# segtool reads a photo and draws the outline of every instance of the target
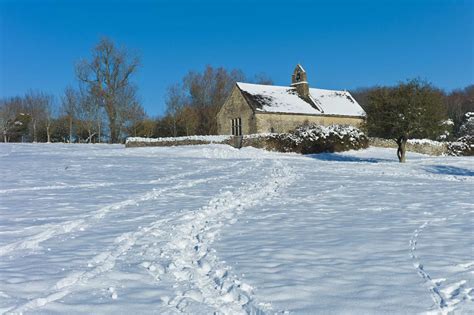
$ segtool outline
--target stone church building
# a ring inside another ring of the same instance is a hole
[[[239,135],[274,132],[279,133],[288,132],[304,124],[313,123],[324,125],[337,124],[359,126],[365,119],[365,112],[349,92],[310,88],[307,79],[307,75],[302,66],[298,64],[293,73],[290,87],[252,84],[238,82],[217,115],[218,133],[222,135]]]

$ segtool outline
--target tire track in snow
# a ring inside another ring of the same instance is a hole
[[[416,252],[418,243],[418,239],[421,233],[430,225],[436,223],[445,222],[454,218],[474,213],[472,209],[471,211],[464,212],[459,214],[455,214],[444,218],[438,218],[426,221],[414,231],[409,243],[410,249],[410,256],[414,262],[413,264],[419,276],[423,279],[425,284],[428,288],[432,299],[441,314],[448,314],[453,311],[460,302],[465,299],[471,299],[469,294],[472,292],[472,288],[468,288],[460,292],[466,282],[465,280],[459,281],[444,289],[440,288],[441,284],[447,280],[445,279],[433,279],[429,273],[424,268]],[[464,295],[461,299],[457,299],[460,295]]]
[[[21,314],[26,311],[34,310],[42,307],[49,303],[63,298],[76,290],[77,287],[86,283],[90,280],[114,268],[118,258],[126,254],[138,241],[151,234],[155,237],[160,237],[164,235],[166,230],[170,225],[170,222],[174,221],[183,214],[178,212],[165,219],[156,220],[147,227],[140,227],[136,232],[127,232],[115,238],[113,248],[99,254],[90,260],[88,264],[92,269],[88,271],[78,272],[73,272],[56,282],[55,286],[52,288],[52,292],[45,296],[33,299],[21,305],[12,308],[5,314]],[[201,179],[201,182],[206,182],[214,180],[221,180],[229,177],[225,175],[205,179]],[[239,176],[254,170],[250,167],[241,169],[234,173]],[[214,171],[218,169],[234,167],[242,162],[237,162],[223,167],[212,168]],[[192,187],[190,185],[181,188],[187,188]]]
[[[15,251],[29,249],[37,249],[41,243],[54,237],[78,231],[83,231],[92,225],[98,222],[106,216],[109,212],[119,210],[128,206],[136,205],[138,203],[158,198],[165,193],[179,189],[192,187],[199,184],[222,178],[227,176],[221,176],[219,177],[201,178],[183,183],[179,183],[172,186],[151,190],[120,202],[114,203],[104,206],[88,215],[82,218],[54,224],[47,224],[40,227],[44,231],[28,237],[2,246],[0,246],[0,257]],[[204,171],[198,170],[167,177],[166,181],[177,180],[196,175]],[[233,167],[241,163],[237,161],[230,165],[224,165],[206,170],[205,173],[212,172]]]
[[[295,180],[295,176],[289,167],[278,161],[269,175],[265,177],[262,181],[246,186],[235,192],[225,192],[212,199],[206,207],[185,215],[179,220],[183,222],[174,228],[175,232],[170,242],[163,250],[163,256],[170,257],[171,261],[165,271],[171,273],[178,282],[182,283],[189,287],[183,292],[178,292],[174,299],[167,303],[186,313],[187,301],[205,304],[225,314],[256,314],[265,313],[254,302],[252,287],[242,282],[230,273],[230,268],[218,260],[211,246],[223,227],[236,221],[236,217],[248,208],[259,204],[275,196],[283,189]]]

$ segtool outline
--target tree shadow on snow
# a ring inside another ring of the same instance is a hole
[[[394,162],[396,161],[391,159],[375,158],[363,158],[335,153],[321,153],[319,154],[311,154],[306,156],[308,156],[315,159],[323,161],[347,162],[364,163],[371,163],[390,162]]]
[[[439,165],[432,165],[425,167],[425,170],[430,173],[442,175],[448,175],[467,176],[474,176],[474,171],[468,169],[451,166]]]

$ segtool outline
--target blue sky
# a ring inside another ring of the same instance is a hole
[[[207,65],[241,69],[250,77],[263,71],[279,85],[288,85],[292,69],[298,61],[305,67],[311,87],[334,89],[350,89],[375,85],[391,85],[408,78],[421,77],[448,91],[474,83],[474,1],[369,1],[245,1],[104,1],[0,0],[0,97],[20,95],[31,89],[40,90],[60,96],[66,86],[75,85],[74,66],[79,59],[89,57],[92,47],[103,35],[141,55],[142,65],[134,80],[138,86],[141,102],[150,115],[162,114],[164,110],[164,96],[167,86],[177,82],[190,70],[200,71]]]

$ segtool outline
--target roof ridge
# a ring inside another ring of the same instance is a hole
[[[237,81],[236,84],[252,85],[256,86],[267,87],[271,87],[289,89],[294,89],[294,87],[292,86],[273,85],[261,84],[255,83],[243,82]],[[327,89],[315,87],[309,87],[310,91],[312,89],[317,90],[334,92],[347,93],[349,93],[349,91],[345,90],[339,90]]]
[[[236,82],[236,84],[241,84],[252,85],[266,87],[273,87],[289,89],[295,89],[291,86],[287,86],[275,85],[259,84],[255,83],[239,82]]]

